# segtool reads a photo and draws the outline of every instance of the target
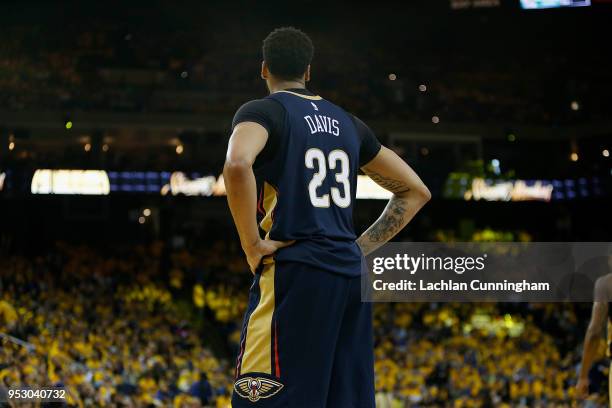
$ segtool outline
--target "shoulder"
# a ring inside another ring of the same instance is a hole
[[[258,123],[265,127],[269,132],[273,126],[274,122],[284,115],[284,107],[278,102],[270,98],[264,98],[262,99],[257,99],[246,102],[237,110],[232,121],[232,129],[239,123],[250,121]]]
[[[375,157],[379,152],[382,146],[375,134],[364,122],[354,115],[348,113],[354,124],[361,143],[360,156],[360,165],[365,165]]]
[[[612,300],[610,293],[612,293],[612,274],[607,274],[598,278],[595,283],[595,291],[596,301],[608,302]]]
[[[244,111],[260,110],[265,109],[273,109],[282,108],[282,105],[277,101],[271,98],[263,98],[259,99],[250,100],[239,107],[236,113]]]
[[[598,285],[602,287],[608,286],[612,287],[612,273],[608,273],[596,279],[596,285]]]
[[[612,273],[608,273],[608,274],[601,276],[600,277],[596,279],[596,285],[602,286],[611,285],[612,285]]]

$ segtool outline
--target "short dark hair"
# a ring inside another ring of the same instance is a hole
[[[281,79],[289,80],[301,77],[306,71],[308,66],[311,62],[314,52],[314,47],[310,38],[302,31],[293,27],[282,27],[274,30],[264,39],[262,48],[264,61],[267,63],[268,68],[273,75]]]

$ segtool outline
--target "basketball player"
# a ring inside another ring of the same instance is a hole
[[[589,392],[589,373],[594,362],[603,357],[599,355],[599,348],[607,322],[608,346],[608,355],[612,349],[612,316],[610,315],[609,302],[612,301],[612,274],[607,274],[597,279],[595,284],[594,299],[591,318],[584,340],[583,353],[578,381],[576,387],[576,398],[585,398]],[[612,395],[612,376],[609,375],[609,395]],[[610,407],[612,407],[612,398],[610,398]]]
[[[243,326],[232,401],[233,407],[374,407],[373,342],[371,304],[361,302],[360,277],[364,263],[363,257],[390,239],[406,225],[430,198],[429,191],[412,169],[392,151],[382,146],[364,123],[339,107],[306,89],[305,84],[309,81],[314,48],[310,38],[300,30],[290,27],[273,30],[264,41],[261,76],[266,82],[270,96],[243,104],[234,117],[224,171],[229,204],[250,269],[255,274]],[[353,228],[352,214],[355,201],[357,177],[360,169],[393,195],[379,219],[357,240]],[[261,239],[256,217],[258,212],[261,216],[260,226],[266,237]],[[261,183],[258,194],[255,174]]]

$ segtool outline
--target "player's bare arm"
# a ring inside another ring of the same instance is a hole
[[[383,146],[378,154],[369,163],[361,168],[372,180],[385,189],[393,193],[392,197],[379,218],[358,238],[357,242],[365,256],[369,254],[388,241],[404,228],[417,213],[431,198],[431,193],[419,177],[404,160],[391,150]]]
[[[284,242],[269,240],[262,240],[259,234],[256,211],[257,199],[257,192],[255,176],[252,167],[258,154],[263,150],[268,138],[268,131],[262,126],[253,122],[243,122],[236,126],[230,138],[224,167],[223,174],[227,192],[228,204],[238,232],[242,248],[245,253],[251,271],[255,272],[264,256],[273,254],[277,249],[290,244]]]
[[[608,316],[608,303],[606,300],[606,280],[609,280],[609,276],[605,276],[596,280],[595,289],[595,300],[593,304],[591,319],[585,335],[581,365],[579,377],[576,388],[576,395],[579,399],[588,396],[588,385],[589,387],[588,375],[593,363],[597,360],[599,352],[600,343],[603,339],[603,334]]]

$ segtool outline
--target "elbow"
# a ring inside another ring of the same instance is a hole
[[[225,162],[223,170],[223,175],[225,180],[233,180],[242,178],[247,173],[252,170],[252,164],[245,160],[239,159],[232,159],[228,158]]]
[[[424,205],[429,201],[430,201],[432,196],[430,191],[423,183],[415,192],[422,204],[423,205]]]
[[[418,184],[418,185],[400,192],[395,193],[396,196],[404,198],[408,198],[414,202],[420,207],[424,206],[431,198],[431,193],[429,189],[422,183]]]

